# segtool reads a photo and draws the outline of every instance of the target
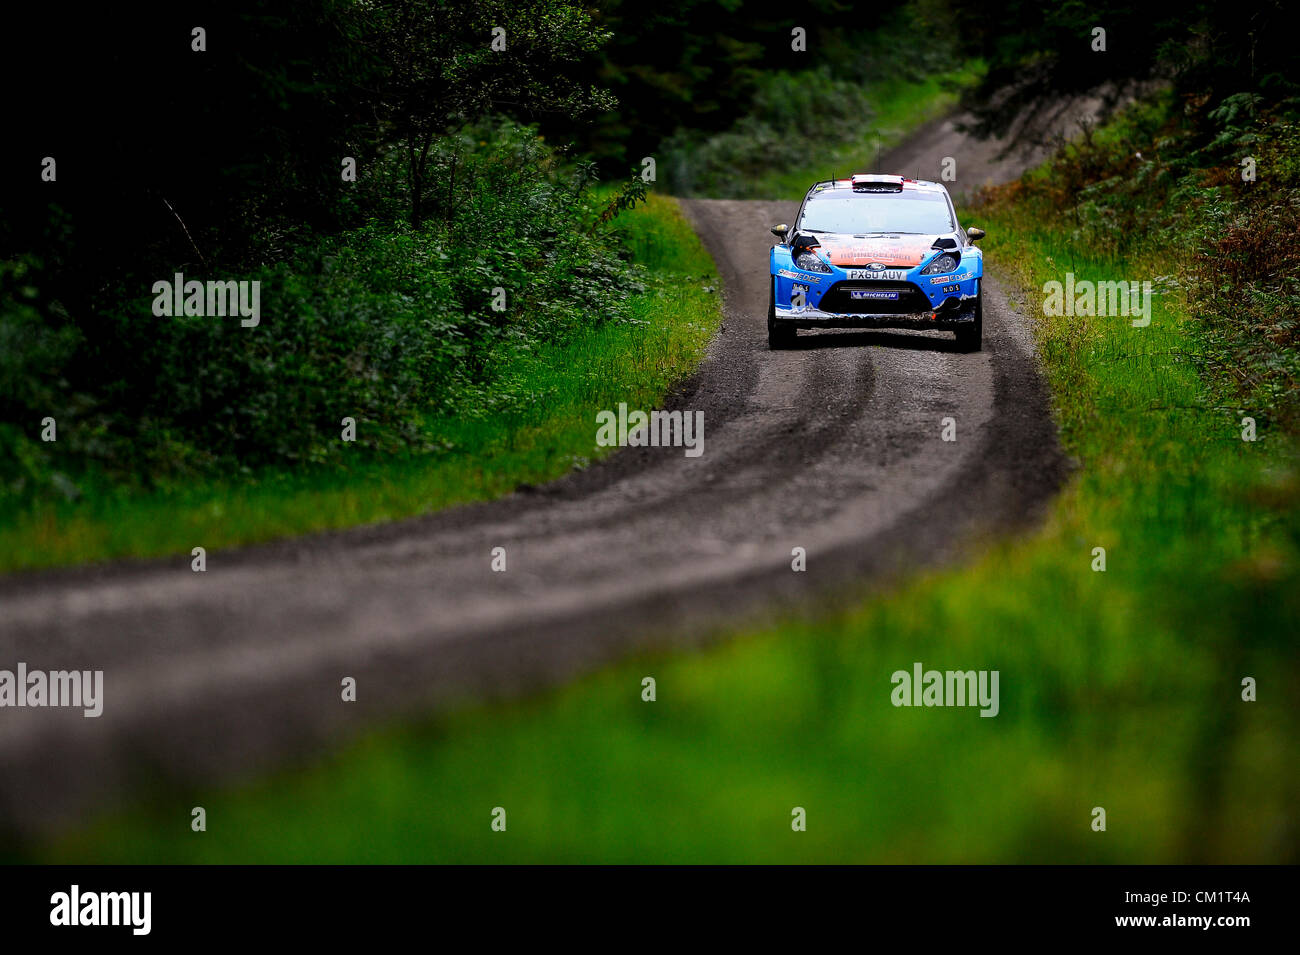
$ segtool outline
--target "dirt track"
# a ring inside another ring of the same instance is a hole
[[[518,693],[557,683],[640,649],[704,642],[724,623],[761,618],[774,607],[826,602],[865,579],[880,583],[917,564],[953,559],[985,532],[1007,532],[1034,518],[1065,473],[1025,324],[1008,306],[996,279],[986,285],[984,352],[961,354],[947,336],[883,332],[803,333],[795,350],[768,352],[765,332],[768,226],[794,217],[790,203],[701,200],[684,204],[720,267],[726,290],[726,322],[700,372],[670,398],[669,407],[704,411],[704,454],[690,459],[678,448],[633,448],[542,489],[426,518],[232,552],[209,552],[207,573],[191,573],[188,551],[169,561],[0,579],[0,667],[104,669],[104,716],[54,709],[0,709],[0,821],[23,830],[80,819],[134,787],[231,779],[321,751],[385,720],[434,711],[466,698]],[[358,681],[358,703],[340,702],[340,680],[349,675]],[[791,548],[807,548],[807,573],[791,572]],[[507,572],[491,572],[491,550],[506,547]],[[957,419],[957,441],[940,440],[944,416]]]
[[[1103,107],[1103,97],[1097,93],[1062,100],[1055,108],[1036,118],[1031,129],[1026,129],[1027,118],[1021,114],[1013,124],[1008,139],[977,140],[961,130],[974,121],[970,114],[957,113],[933,120],[919,128],[897,147],[882,157],[880,170],[864,167],[854,171],[868,173],[877,171],[942,182],[958,202],[985,186],[1007,182],[1046,159],[1062,140],[1078,135],[1084,124],[1094,123]],[[947,172],[956,178],[945,179],[945,159],[954,160]]]

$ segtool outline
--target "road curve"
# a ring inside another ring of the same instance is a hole
[[[803,333],[794,350],[770,352],[766,346],[768,228],[794,216],[790,203],[702,200],[683,204],[722,270],[726,321],[699,372],[668,399],[668,407],[704,411],[705,453],[693,459],[677,448],[631,448],[543,488],[418,519],[208,555],[207,573],[191,573],[188,551],[170,560],[0,578],[0,668],[104,670],[104,715],[52,709],[0,709],[0,821],[18,834],[72,822],[120,801],[135,788],[231,781],[318,753],[385,721],[439,710],[467,699],[516,694],[562,682],[633,651],[706,642],[724,624],[760,617],[774,606],[826,603],[915,566],[953,559],[984,533],[1009,531],[1034,518],[1066,472],[1027,331],[994,279],[985,286],[985,351],[961,354],[949,337],[879,331]],[[340,702],[340,681],[357,679],[357,703]],[[807,572],[791,572],[791,549],[807,549]],[[492,548],[506,547],[507,571],[491,570]],[[956,419],[957,441],[941,440],[941,418]]]

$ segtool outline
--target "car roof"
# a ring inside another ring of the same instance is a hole
[[[856,178],[869,180],[881,184],[892,183],[901,185],[901,190],[880,190],[872,189],[863,191],[855,190],[852,178],[825,180],[812,184],[806,196],[807,200],[832,197],[844,198],[854,196],[896,195],[900,192],[939,199],[947,196],[947,189],[940,183],[897,176],[861,176]]]

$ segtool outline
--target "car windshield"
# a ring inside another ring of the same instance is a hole
[[[896,193],[849,193],[845,190],[838,195],[818,195],[807,201],[797,227],[799,231],[852,234],[885,233],[943,234],[956,231],[947,203],[941,194],[907,191]]]

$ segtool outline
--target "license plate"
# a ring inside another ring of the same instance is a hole
[[[856,300],[883,300],[898,301],[900,294],[898,291],[851,290],[850,290],[850,298]]]
[[[879,271],[864,269],[848,269],[848,279],[854,280],[901,281],[905,280],[907,270],[883,270]]]

